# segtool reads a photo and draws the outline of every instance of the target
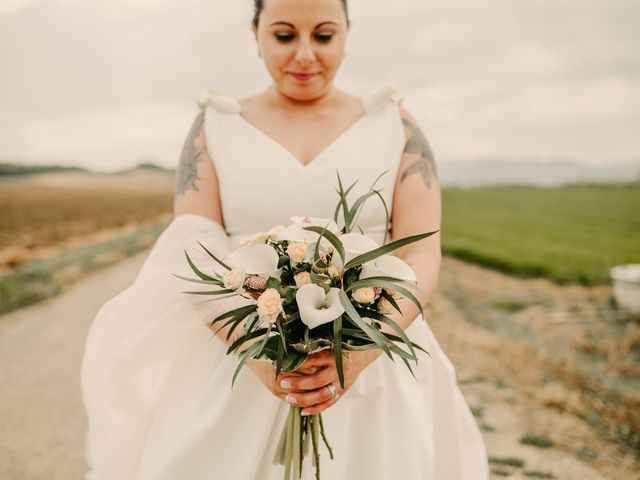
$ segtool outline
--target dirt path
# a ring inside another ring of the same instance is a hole
[[[540,280],[523,281],[447,258],[444,264],[439,295],[434,300],[430,323],[443,348],[456,366],[459,383],[482,428],[491,458],[492,478],[530,479],[534,478],[595,480],[606,479],[640,479],[633,457],[612,443],[603,441],[595,429],[577,415],[582,404],[571,386],[549,376],[548,356],[541,351],[491,325],[492,316],[516,324],[544,316],[546,309],[565,309],[567,301],[581,301],[581,295],[606,297],[607,292],[556,286]],[[90,323],[103,302],[128,286],[146,258],[144,252],[89,277],[53,300],[0,317],[0,380],[4,390],[0,398],[0,479],[63,480],[81,479],[84,469],[83,446],[86,421],[79,390],[79,371],[84,342]],[[536,446],[523,444],[520,440],[526,434]],[[493,310],[482,311],[478,305],[493,305]],[[545,304],[546,296],[552,296],[555,303]],[[514,308],[514,298],[523,303]],[[502,297],[495,299],[495,292],[501,292]]]

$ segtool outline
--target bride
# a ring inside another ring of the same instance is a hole
[[[412,340],[430,352],[419,357],[414,379],[403,364],[396,364],[376,350],[351,352],[344,365],[345,387],[341,389],[331,351],[313,353],[297,371],[276,376],[270,363],[251,360],[230,388],[236,360],[225,352],[236,336],[226,339],[226,329],[213,334],[207,323],[218,314],[248,300],[237,297],[204,303],[180,293],[186,286],[172,274],[190,274],[183,251],[198,259],[197,241],[222,257],[253,233],[286,223],[293,214],[332,218],[336,200],[336,169],[347,186],[358,180],[350,197],[359,197],[384,170],[381,195],[391,208],[391,231],[387,233],[384,207],[372,202],[363,208],[358,223],[366,234],[382,242],[440,228],[440,191],[432,152],[418,124],[390,86],[362,98],[335,87],[333,79],[342,61],[349,24],[346,0],[255,0],[253,30],[260,55],[273,81],[265,91],[241,100],[207,90],[198,95],[199,112],[185,142],[176,177],[173,221],[158,238],[133,284],[101,307],[87,337],[81,373],[82,392],[89,423],[86,438],[87,480],[189,480],[212,479],[267,480],[283,478],[282,468],[271,464],[277,441],[290,404],[301,406],[303,414],[322,414],[335,459],[321,457],[322,475],[327,479],[487,480],[489,474],[483,439],[456,382],[455,371],[418,309],[407,298],[399,301],[403,314],[395,318]],[[425,306],[437,283],[440,264],[440,237],[435,235],[394,252],[415,269]],[[311,462],[305,460],[302,479],[315,478]]]

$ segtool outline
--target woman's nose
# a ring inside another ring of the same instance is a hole
[[[315,54],[312,47],[308,41],[303,40],[299,44],[296,54],[295,59],[302,67],[311,63],[315,60]]]

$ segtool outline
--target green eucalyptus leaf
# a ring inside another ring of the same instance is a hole
[[[199,277],[203,280],[208,280],[212,281],[216,280],[216,278],[204,273],[204,272],[200,271],[192,261],[187,252],[185,251],[184,250],[185,255],[190,266],[196,275]]]
[[[340,290],[338,293],[341,303],[350,319],[368,335],[390,358],[392,358],[387,339],[377,331],[371,328],[360,316],[343,290]]]
[[[320,233],[324,237],[332,244],[335,250],[340,256],[344,264],[345,253],[344,248],[342,243],[337,236],[328,230],[323,227],[316,226],[310,225],[312,226],[303,227],[304,230],[312,231],[316,233]]]
[[[388,244],[383,245],[373,250],[357,256],[348,262],[345,266],[345,271],[376,259],[381,256],[389,253],[399,248],[426,238],[438,232],[439,230],[420,234],[402,238]]]
[[[236,379],[241,369],[249,358],[254,358],[254,356],[261,348],[260,342],[256,342],[247,348],[247,349],[240,353],[239,363],[238,364],[232,378],[232,389]]]
[[[224,268],[228,270],[231,270],[231,268],[219,259],[206,248],[202,243],[198,241],[197,243],[204,249],[206,253]]]
[[[183,293],[197,295],[222,295],[232,293],[237,293],[237,291],[236,290],[228,289],[220,289],[222,290],[204,291],[185,291],[180,293]]]
[[[389,277],[384,277],[381,276],[377,277],[371,277],[355,282],[347,287],[345,291],[348,291],[359,288],[368,287],[373,287],[377,286],[396,291],[400,293],[411,300],[417,308],[419,313],[422,315],[423,307],[416,297],[408,290],[400,285],[408,285],[417,290],[423,293],[421,289],[414,285],[407,282]],[[393,279],[394,281],[387,279]]]
[[[343,369],[342,346],[342,316],[339,316],[333,323],[334,343],[334,352],[336,367],[341,388],[345,389],[344,388],[344,374]]]
[[[223,286],[224,284],[221,280],[217,279],[212,280],[194,279],[186,277],[176,274],[172,273],[172,275],[183,280],[184,280],[195,283],[212,285]]]
[[[260,337],[264,335],[265,339],[266,339],[269,332],[270,332],[270,328],[262,328],[249,334],[238,337],[228,348],[226,354],[229,354],[248,341],[254,338]],[[265,341],[264,339],[261,341]]]

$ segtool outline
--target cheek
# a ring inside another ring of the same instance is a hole
[[[270,70],[276,70],[281,69],[287,66],[293,54],[291,49],[283,48],[272,48],[264,52],[264,59],[267,65]]]
[[[336,69],[339,65],[342,59],[342,52],[327,51],[329,52],[322,52],[318,57],[322,59],[322,63],[328,68],[332,69]]]

